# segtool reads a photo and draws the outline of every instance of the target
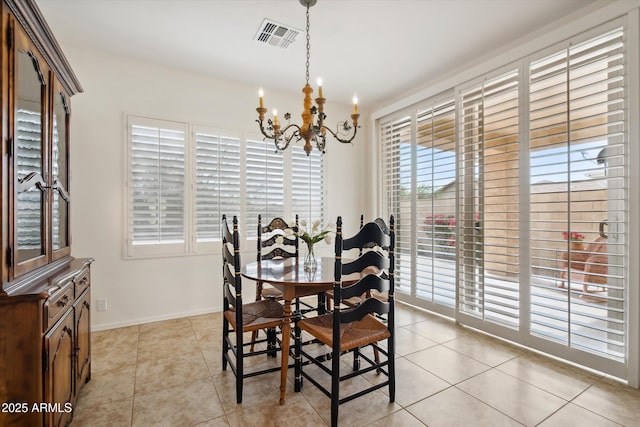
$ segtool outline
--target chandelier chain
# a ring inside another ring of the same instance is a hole
[[[306,16],[306,82],[308,85],[309,81],[309,76],[310,56],[310,26],[309,9],[309,5],[307,5]]]

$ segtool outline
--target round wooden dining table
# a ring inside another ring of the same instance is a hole
[[[333,257],[323,257],[318,260],[316,271],[310,272],[305,271],[303,259],[291,258],[276,260],[269,260],[255,261],[242,266],[241,275],[250,280],[268,283],[282,292],[284,303],[284,314],[286,318],[282,332],[282,349],[280,399],[280,404],[284,404],[285,398],[290,342],[292,313],[291,306],[292,301],[300,297],[321,294],[325,291],[332,289],[334,282],[334,272],[335,262]],[[324,299],[320,298],[319,303]]]

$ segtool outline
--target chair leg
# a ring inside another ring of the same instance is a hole
[[[227,366],[227,355],[229,350],[229,346],[228,345],[227,340],[226,340],[229,334],[229,326],[228,322],[224,316],[223,317],[223,323],[222,346],[222,370],[226,372]]]
[[[327,305],[327,300],[326,295],[322,292],[317,294],[317,309],[318,315],[322,315],[326,313],[327,312],[326,303]]]
[[[395,400],[395,351],[393,335],[387,340],[388,350],[388,370],[389,392],[389,396],[390,402],[394,402]]]
[[[256,287],[256,296],[255,301],[260,301],[262,298],[263,282],[257,282]],[[255,341],[258,339],[258,330],[256,330],[252,332],[251,340],[251,344],[250,351],[253,352],[254,350]]]
[[[331,427],[338,427],[338,414],[339,404],[340,396],[339,398],[340,372],[340,352],[333,349],[332,352],[332,364],[331,387]]]
[[[277,348],[277,332],[275,328],[271,328],[266,331],[268,339],[268,342],[267,347],[269,351],[267,354],[270,356],[275,358],[277,355],[276,346]]]
[[[297,315],[295,319],[294,330],[294,391],[297,392],[301,391],[302,387],[302,367],[301,344],[301,330],[298,326],[298,322],[300,319]]]
[[[360,352],[360,348],[357,348],[353,350],[353,370],[354,372],[359,370],[360,368],[360,360],[359,356]]]
[[[378,349],[375,347],[373,347],[374,355],[374,362],[379,365],[380,363],[380,357]],[[379,368],[376,370],[377,374],[380,374],[381,372],[381,368]]]
[[[243,362],[244,361],[242,333],[241,331],[237,331],[236,338],[236,351],[237,355],[236,362],[236,399],[238,404],[242,403],[243,387],[243,379],[244,375]]]

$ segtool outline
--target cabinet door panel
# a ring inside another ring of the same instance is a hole
[[[68,97],[62,89],[60,84],[56,81],[53,86],[52,137],[51,167],[52,181],[52,240],[53,260],[69,254],[70,238],[69,229],[69,205],[70,201],[69,188],[69,157],[68,153],[69,143],[69,117],[70,111],[68,103]]]
[[[45,373],[45,403],[53,404],[56,411],[48,411],[48,426],[65,426],[70,419],[74,393],[74,354],[75,350],[74,335],[74,326],[72,310],[69,311],[51,331],[46,335],[44,348],[47,353],[47,369]]]
[[[47,81],[49,70],[45,62],[39,55],[24,33],[20,28],[16,28],[16,44],[13,59],[13,80],[15,89],[13,101],[13,130],[14,142],[13,159],[14,195],[14,232],[13,241],[15,277],[47,262],[47,211],[46,204],[48,185],[47,132]]]
[[[16,231],[17,255],[19,263],[45,254],[44,239],[44,189],[46,185],[44,181],[43,130],[42,118],[44,82],[40,79],[41,73],[32,52],[18,51],[17,56],[17,73],[15,151],[16,178],[18,183],[17,206],[18,217]]]
[[[80,389],[90,378],[90,363],[91,359],[90,346],[90,291],[87,289],[74,305],[76,341],[76,396]]]

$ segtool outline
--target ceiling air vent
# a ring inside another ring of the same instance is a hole
[[[297,29],[278,23],[267,18],[265,18],[256,34],[254,39],[260,42],[285,49],[287,48],[295,41],[296,37],[301,31]]]

